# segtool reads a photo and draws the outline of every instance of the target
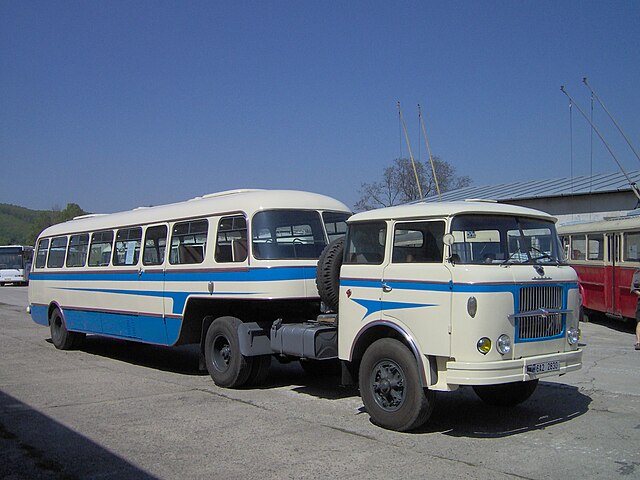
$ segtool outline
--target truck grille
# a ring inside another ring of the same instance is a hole
[[[534,339],[551,337],[559,335],[563,332],[563,322],[562,313],[554,313],[553,310],[562,310],[563,306],[563,291],[562,287],[556,286],[534,286],[530,287],[525,287],[520,290],[519,301],[519,307],[517,327],[517,339]]]

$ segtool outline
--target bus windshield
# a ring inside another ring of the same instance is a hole
[[[336,238],[344,234],[346,230],[346,220],[350,215],[342,213],[325,212],[323,218],[318,211],[292,210],[267,210],[255,214],[252,223],[252,238],[253,254],[256,259],[317,259],[327,244],[327,238],[325,234],[325,227],[330,238]]]
[[[554,223],[539,219],[510,216],[476,215],[459,215],[454,218],[451,225],[451,232],[454,237],[451,254],[451,259],[454,263],[469,264],[494,264],[498,265],[531,263],[542,264],[555,264],[564,263],[564,255],[558,239]]]
[[[23,269],[23,262],[22,249],[19,247],[2,247],[0,250],[0,269]]]

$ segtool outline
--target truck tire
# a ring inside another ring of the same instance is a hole
[[[207,331],[204,348],[206,367],[215,384],[221,387],[236,388],[245,384],[249,377],[252,365],[250,361],[240,353],[238,334],[238,327],[242,322],[234,317],[220,317],[213,321]]]
[[[397,431],[408,431],[418,428],[426,422],[433,411],[435,400],[435,392],[424,388],[421,383],[417,361],[412,352],[400,341],[390,338],[383,338],[376,341],[366,350],[361,362],[359,374],[359,385],[361,397],[373,423],[384,428]]]
[[[339,293],[340,269],[342,265],[345,239],[342,237],[333,241],[324,249],[319,258],[316,275],[316,283],[320,297],[327,307],[333,311],[338,312]]]
[[[473,386],[473,389],[477,396],[485,403],[489,405],[504,407],[512,407],[521,403],[528,399],[534,392],[538,384],[538,379],[530,381],[510,383],[494,385]]]

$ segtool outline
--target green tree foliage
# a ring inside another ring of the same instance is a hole
[[[381,182],[363,183],[360,190],[360,200],[354,205],[355,211],[362,211],[403,204],[421,199],[416,181],[416,176],[410,159],[400,158],[394,160],[392,165],[384,169]],[[436,175],[441,193],[451,190],[465,187],[471,184],[470,176],[457,176],[455,167],[435,155],[433,159]],[[424,198],[438,194],[430,162],[427,160],[422,162],[416,160],[416,169]]]
[[[74,203],[68,203],[64,210],[60,210],[40,211],[31,226],[30,232],[29,233],[30,245],[34,245],[39,233],[46,228],[52,225],[70,220],[78,216],[84,215],[87,213]]]
[[[0,204],[0,245],[25,244],[30,244],[28,240],[31,226],[39,212],[13,205],[5,204]]]
[[[34,245],[36,239],[39,233],[45,228],[51,225],[69,220],[77,216],[87,214],[76,203],[70,203],[63,210],[55,209],[44,211],[38,211],[12,205],[4,204],[0,204],[0,245]]]

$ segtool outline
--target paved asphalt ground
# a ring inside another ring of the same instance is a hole
[[[491,479],[541,479],[640,478],[640,351],[634,351],[632,327],[606,321],[583,324],[584,364],[582,371],[539,383],[538,391],[521,406],[508,410],[483,405],[468,388],[441,394],[431,420],[420,432],[402,434],[383,430],[371,424],[356,390],[338,387],[332,378],[309,377],[297,364],[281,366],[274,361],[265,387],[231,391],[216,387],[207,375],[197,371],[197,353],[191,348],[162,348],[91,336],[80,351],[57,351],[50,342],[48,329],[34,324],[25,312],[26,287],[0,287],[0,479],[194,479],[306,479],[319,478],[362,479],[448,478]]]

